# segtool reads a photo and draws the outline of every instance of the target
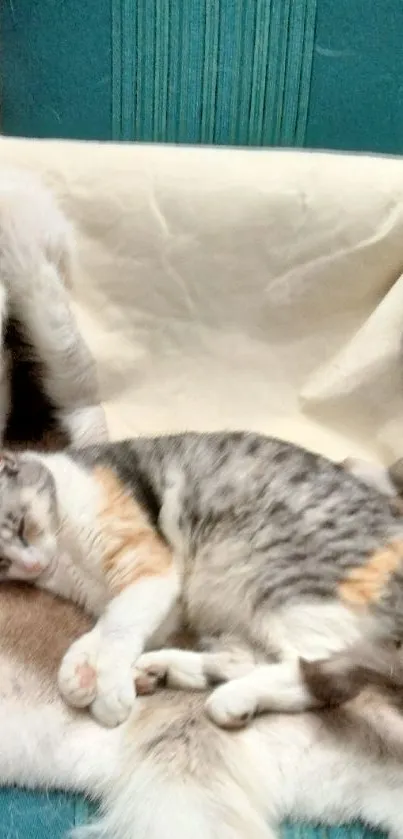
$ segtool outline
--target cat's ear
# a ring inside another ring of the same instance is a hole
[[[40,460],[22,456],[19,465],[20,482],[25,486],[34,486],[39,493],[44,492],[49,493],[56,498],[55,482],[52,475],[48,468]]]
[[[19,466],[18,461],[15,455],[11,452],[7,450],[2,450],[0,453],[0,474],[4,474],[8,476],[16,476],[19,471]]]

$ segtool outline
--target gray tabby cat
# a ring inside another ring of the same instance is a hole
[[[307,689],[299,661],[322,659],[362,639],[403,641],[403,515],[384,495],[326,459],[285,442],[248,433],[188,434],[106,444],[57,454],[21,453],[15,456],[4,453],[0,478],[0,531],[1,579],[22,579],[81,604],[98,619],[95,627],[72,644],[62,662],[58,680],[62,694],[73,707],[89,707],[100,722],[111,727],[127,718],[135,700],[135,678],[138,692],[153,691],[160,681],[175,687],[202,689],[213,683],[224,682],[207,698],[207,712],[219,726],[234,727],[245,724],[252,715],[265,710],[299,711],[320,705],[315,692]],[[212,651],[160,649],[175,628],[190,628],[198,638],[213,637]]]

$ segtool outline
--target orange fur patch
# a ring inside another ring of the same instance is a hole
[[[345,580],[339,585],[338,589],[341,599],[353,605],[365,605],[378,600],[391,575],[403,561],[403,542],[397,541],[374,553],[364,565],[351,570]]]
[[[100,515],[100,533],[102,541],[104,571],[113,594],[117,594],[128,586],[134,584],[142,578],[155,575],[163,575],[169,572],[172,565],[172,552],[150,524],[143,510],[113,471],[105,467],[97,467],[94,471],[96,480],[101,484],[105,500],[105,504]]]

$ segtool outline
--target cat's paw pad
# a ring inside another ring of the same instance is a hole
[[[136,696],[131,668],[121,669],[114,661],[106,662],[99,658],[97,669],[97,689],[96,696],[91,706],[92,715],[102,725],[108,727],[116,727],[127,719],[134,705]]]
[[[60,692],[68,704],[74,707],[81,708],[87,707],[94,701],[97,690],[96,651],[92,643],[87,647],[82,638],[77,641],[69,648],[62,661],[58,675],[58,683]]]
[[[235,680],[217,688],[210,696],[207,701],[205,706],[207,714],[218,726],[228,729],[238,729],[246,726],[256,713],[257,709],[256,705],[256,701],[250,689],[239,681]]]

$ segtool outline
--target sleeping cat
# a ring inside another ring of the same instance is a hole
[[[220,726],[239,727],[259,710],[299,711],[319,705],[302,676],[300,659],[321,659],[361,639],[403,639],[403,516],[382,494],[324,458],[282,441],[246,433],[188,434],[107,444],[55,454],[3,453],[0,476],[0,571],[2,580],[21,579],[75,601],[99,619],[94,628],[71,645],[60,666],[59,685],[64,698],[75,707],[90,707],[94,716],[104,725],[115,726],[128,716],[135,700],[134,676],[138,692],[152,691],[161,679],[171,686],[198,689],[223,681],[207,700],[208,714]],[[223,636],[219,652],[158,649],[180,625],[192,630],[198,638]]]

